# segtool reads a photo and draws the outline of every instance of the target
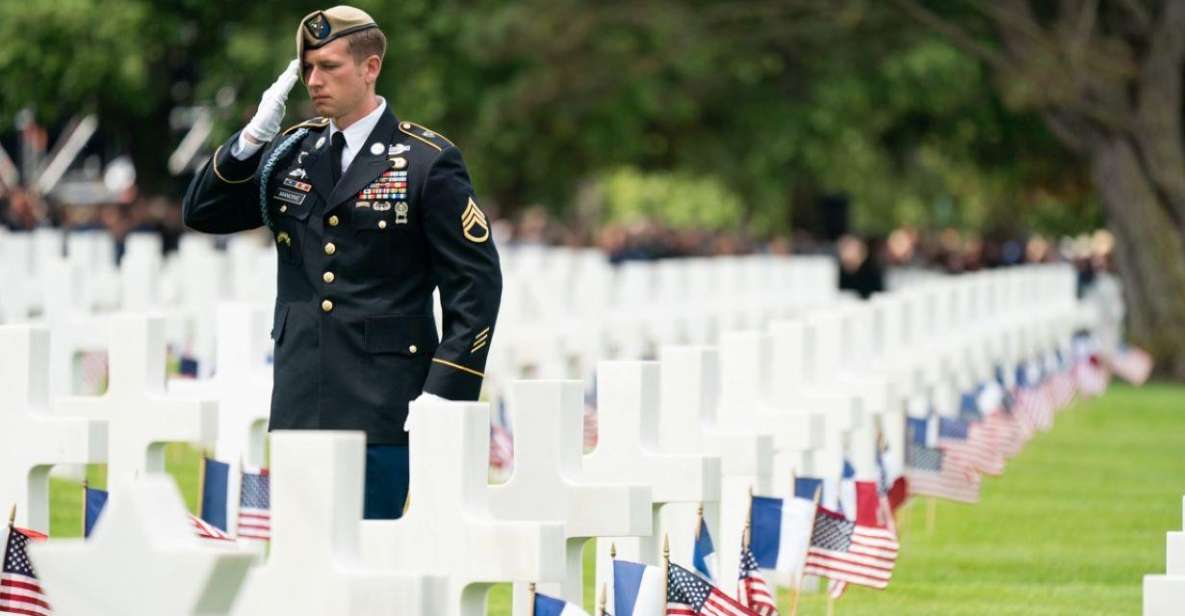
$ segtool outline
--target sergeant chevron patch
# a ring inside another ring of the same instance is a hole
[[[463,235],[470,241],[476,243],[482,243],[488,240],[490,232],[487,219],[484,214],[478,207],[474,199],[470,197],[466,208],[461,216]]]

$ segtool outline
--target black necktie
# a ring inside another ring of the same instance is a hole
[[[332,179],[335,187],[342,175],[342,158],[345,145],[345,140],[344,135],[341,131],[337,131],[332,135],[331,142],[331,161]]]

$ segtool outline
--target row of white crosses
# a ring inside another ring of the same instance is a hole
[[[620,557],[656,563],[663,534],[671,537],[674,558],[686,562],[694,532],[694,511],[702,503],[719,547],[724,583],[732,577],[748,492],[786,494],[789,469],[835,477],[845,453],[867,438],[878,416],[901,410],[883,399],[937,391],[929,380],[914,382],[933,356],[947,357],[939,339],[892,334],[893,323],[934,318],[924,310],[929,291],[908,294],[896,316],[881,304],[841,304],[720,337],[720,347],[663,347],[660,362],[622,361],[602,363],[598,374],[601,440],[595,452],[582,456],[580,441],[580,382],[523,382],[511,393],[511,409],[520,427],[515,476],[505,486],[487,487],[488,409],[479,403],[415,409],[412,426],[412,504],[405,519],[391,522],[360,522],[362,440],[344,435],[278,435],[273,442],[273,552],[266,564],[254,569],[234,605],[326,605],[328,589],[280,584],[303,566],[305,575],[323,574],[342,583],[332,587],[362,606],[377,583],[395,589],[376,605],[422,605],[421,613],[480,614],[489,583],[517,582],[516,610],[525,609],[522,586],[530,581],[574,601],[580,601],[579,542],[586,537],[616,537]],[[111,459],[113,487],[132,493],[141,488],[132,479],[161,473],[160,444],[167,441],[210,442],[214,432],[209,403],[170,400],[164,393],[162,321],[123,316],[113,321],[111,389],[103,399],[62,402],[74,414],[96,418],[85,427],[92,441],[103,425],[119,459],[54,448],[49,439],[66,428],[43,430],[45,442],[23,438],[10,449],[13,453],[47,452],[41,459],[13,458],[5,493],[40,466]],[[40,369],[19,370],[7,362],[1,371],[25,386],[4,388],[6,393],[25,392],[0,418],[23,434],[39,434],[25,424],[48,425],[43,412],[36,414]],[[1025,314],[1047,319],[1055,312],[1020,296],[986,335],[1006,336],[1006,326],[1027,332]],[[868,352],[871,364],[913,363],[923,367],[881,377],[842,354]],[[159,500],[159,488],[153,498],[126,497],[128,510],[112,509],[111,518],[149,516],[138,503]],[[929,350],[906,362],[893,361],[913,347],[892,347],[893,336]],[[607,540],[598,543],[598,579],[607,579]],[[1049,283],[1047,271],[1023,271],[1025,284]],[[176,594],[226,606],[230,599],[193,592]],[[47,588],[71,586],[48,565]],[[229,576],[238,562],[227,558],[224,569],[208,568],[212,576]],[[31,496],[16,496],[21,511],[39,511]],[[118,543],[99,530],[93,551]],[[15,328],[3,334],[36,340],[35,330]],[[1036,333],[1023,338],[1034,350],[1049,342]],[[26,367],[46,354],[44,341],[39,352],[28,350]],[[1003,286],[1003,274],[990,274],[982,282]],[[870,473],[871,461],[856,459],[858,473]],[[175,537],[144,549],[159,551],[177,542]],[[223,593],[239,592],[239,585],[228,579]]]
[[[527,376],[554,378],[587,378],[598,360],[609,358],[632,359],[655,356],[658,349],[667,344],[715,344],[722,332],[757,326],[772,317],[786,316],[809,307],[829,304],[836,296],[837,271],[832,260],[820,257],[762,255],[627,262],[614,268],[598,252],[529,246],[503,248],[504,287],[498,334],[491,348],[488,372],[509,379]]]
[[[1181,613],[1182,608],[1185,604],[1185,521],[1180,530],[1169,531],[1166,535],[1166,574],[1146,575],[1143,581],[1143,616],[1170,616]],[[1183,498],[1183,511],[1185,513],[1185,498]]]
[[[275,251],[265,237],[258,234],[240,235],[227,239],[225,250],[216,249],[216,238],[194,234],[182,236],[177,252],[162,256],[162,237],[154,233],[132,233],[125,238],[123,258],[116,267],[114,240],[105,231],[70,231],[46,228],[26,233],[0,232],[0,280],[6,292],[0,296],[0,323],[36,322],[49,326],[54,332],[51,389],[55,396],[72,393],[71,364],[76,352],[100,350],[105,342],[94,333],[103,330],[96,318],[118,311],[154,311],[167,317],[167,339],[175,350],[197,358],[204,377],[210,375],[210,367],[215,364],[216,305],[226,300],[269,306],[275,294]]]
[[[494,582],[561,582],[564,577],[564,526],[559,520],[540,522],[496,519],[490,514],[485,476],[488,457],[488,407],[483,404],[446,404],[414,415],[411,462],[414,503],[404,518],[395,522],[361,522],[363,446],[362,435],[305,433],[276,436],[273,445],[273,554],[244,581],[254,556],[242,550],[213,548],[195,544],[175,488],[164,476],[163,445],[178,441],[212,445],[217,428],[215,402],[172,398],[165,393],[164,320],[130,315],[111,318],[111,380],[106,395],[48,401],[48,331],[34,326],[0,326],[0,340],[11,353],[3,356],[0,432],[4,440],[0,499],[17,504],[17,526],[48,530],[48,467],[61,463],[107,463],[113,501],[90,540],[53,541],[33,549],[33,557],[58,614],[195,613],[258,613],[253,605],[290,606],[283,611],[308,613],[309,606],[333,606],[313,613],[484,614],[485,589]],[[650,505],[644,490],[636,487],[631,496],[636,507]],[[137,592],[134,586],[150,584],[149,592]],[[644,528],[624,528],[625,532],[649,531]],[[293,586],[294,578],[311,582]]]

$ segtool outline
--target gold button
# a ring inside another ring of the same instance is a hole
[[[336,246],[331,242],[325,244],[324,250],[325,254],[330,255],[335,254],[336,250]]]
[[[335,276],[333,272],[325,272],[323,275],[323,281],[328,284],[329,283],[333,283],[335,279]]]
[[[378,222],[378,227],[381,229],[385,229],[387,226],[387,222],[384,220],[382,220]]]
[[[408,347],[408,351],[413,354],[417,352],[418,349],[416,345],[411,345]]]
[[[340,221],[337,215],[331,215],[328,220],[328,224],[332,227],[337,227]]]
[[[407,130],[411,128],[411,124],[408,122],[403,122],[401,123],[401,127],[405,130]]]
[[[321,307],[323,311],[327,313],[333,310],[334,305],[332,301],[328,299],[322,301]]]
[[[282,213],[284,213],[288,210],[287,205],[282,205],[279,210]]]

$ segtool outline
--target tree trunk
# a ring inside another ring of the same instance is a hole
[[[1185,236],[1173,214],[1172,196],[1159,189],[1134,142],[1125,136],[1110,135],[1093,141],[1089,149],[1092,177],[1103,203],[1107,219],[1116,237],[1116,261],[1122,278],[1128,314],[1128,339],[1146,349],[1156,358],[1159,371],[1179,380],[1185,380]],[[1163,135],[1161,139],[1175,139],[1175,135]]]

